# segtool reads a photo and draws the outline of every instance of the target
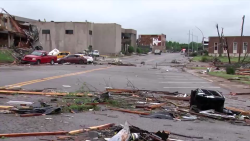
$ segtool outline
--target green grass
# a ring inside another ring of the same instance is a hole
[[[209,76],[210,75],[223,78],[228,79],[232,78],[236,78],[237,77],[241,79],[239,80],[234,80],[240,82],[241,82],[245,84],[250,84],[250,76],[238,75],[234,75],[226,74],[226,72],[209,72]]]
[[[5,50],[0,50],[0,63],[11,63],[15,60],[14,59],[9,51]]]
[[[224,63],[228,63],[228,57],[224,56],[222,57],[218,57],[220,61]],[[192,58],[192,61],[201,61],[202,57],[203,56],[196,56]],[[230,57],[231,62],[238,62],[238,57]],[[209,59],[212,59],[214,57],[210,56],[205,56]],[[244,60],[247,61],[248,60],[249,62],[250,58],[250,57],[248,57]],[[244,57],[241,57],[241,61],[243,58]]]

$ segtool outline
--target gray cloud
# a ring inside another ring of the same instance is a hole
[[[244,36],[250,35],[250,0],[171,0],[0,0],[1,4],[0,7],[4,8],[10,13],[14,15],[35,19],[45,19],[48,21],[74,21],[83,22],[87,20],[91,22],[102,23],[116,23],[120,24],[125,28],[132,28],[137,30],[139,34],[159,34],[163,33],[167,35],[167,40],[173,40],[183,42],[188,42],[188,32],[189,30],[198,36],[199,42],[201,39],[201,32],[194,26],[198,26],[203,32],[205,37],[212,36],[216,36],[217,34],[215,26],[218,23],[220,27],[223,27],[225,35],[231,36],[240,35],[241,20],[243,15],[246,15]]]

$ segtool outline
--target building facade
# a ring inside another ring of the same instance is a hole
[[[146,48],[150,48],[153,52],[156,49],[160,49],[161,51],[165,51],[166,49],[166,35],[164,34],[160,34],[162,35],[139,35],[138,42],[138,47]]]
[[[94,26],[93,33],[94,41],[93,45],[93,49],[97,50],[101,53],[100,54],[110,55],[114,55],[117,54],[121,52],[121,25],[113,23],[95,23]]]
[[[227,40],[228,44],[229,55],[231,56],[235,56],[235,57],[239,56],[239,52],[240,53],[242,57],[243,55],[244,57],[245,53],[250,53],[250,49],[249,45],[250,41],[250,36],[242,36],[244,37],[238,36],[225,36],[224,38]],[[209,37],[209,43],[208,47],[209,55],[212,56],[218,56],[219,54],[219,46],[220,40],[219,42],[219,37]],[[223,48],[222,50],[222,54],[223,56],[227,56],[227,49]]]
[[[122,52],[124,52],[128,51],[128,47],[131,46],[135,48],[135,51],[137,46],[136,41],[137,35],[137,31],[132,29],[122,29],[122,36],[121,34],[122,42]]]
[[[123,33],[129,34],[131,31],[131,35],[128,42],[125,42],[129,45],[136,45],[136,31],[131,29],[123,29],[120,24],[112,23],[102,23],[80,22],[35,22],[31,24],[35,24],[41,31],[39,35],[39,39],[45,51],[49,51],[56,48],[62,51],[68,51],[72,53],[83,52],[81,51],[87,50],[90,46],[93,50],[97,50],[103,55],[114,55],[118,54],[122,51],[123,41],[124,41],[122,37]]]
[[[86,50],[91,46],[93,46],[93,23],[87,22],[33,22],[32,24],[36,25],[40,30],[39,37],[40,42],[43,47],[44,51],[50,51],[56,48],[57,49],[61,51],[68,51],[72,53],[82,52],[82,51]]]

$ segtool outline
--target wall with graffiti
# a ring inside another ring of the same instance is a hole
[[[138,44],[138,45],[143,46],[165,46],[166,39],[165,35],[161,34],[163,35],[139,35]]]

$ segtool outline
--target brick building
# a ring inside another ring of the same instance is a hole
[[[166,49],[166,35],[162,34],[160,35],[139,35],[138,42],[138,47],[149,48],[153,51],[156,49],[160,49],[161,51],[165,51]]]
[[[244,37],[238,36],[225,36],[226,40],[227,39],[229,51],[230,56],[239,56],[239,54],[240,52],[242,57],[243,55],[244,57],[245,53],[250,53],[250,49],[249,45],[250,41],[250,36],[242,36]],[[218,56],[219,50],[219,37],[209,37],[209,43],[208,47],[209,55],[212,56]],[[222,55],[223,56],[227,56],[227,50],[223,48]]]

